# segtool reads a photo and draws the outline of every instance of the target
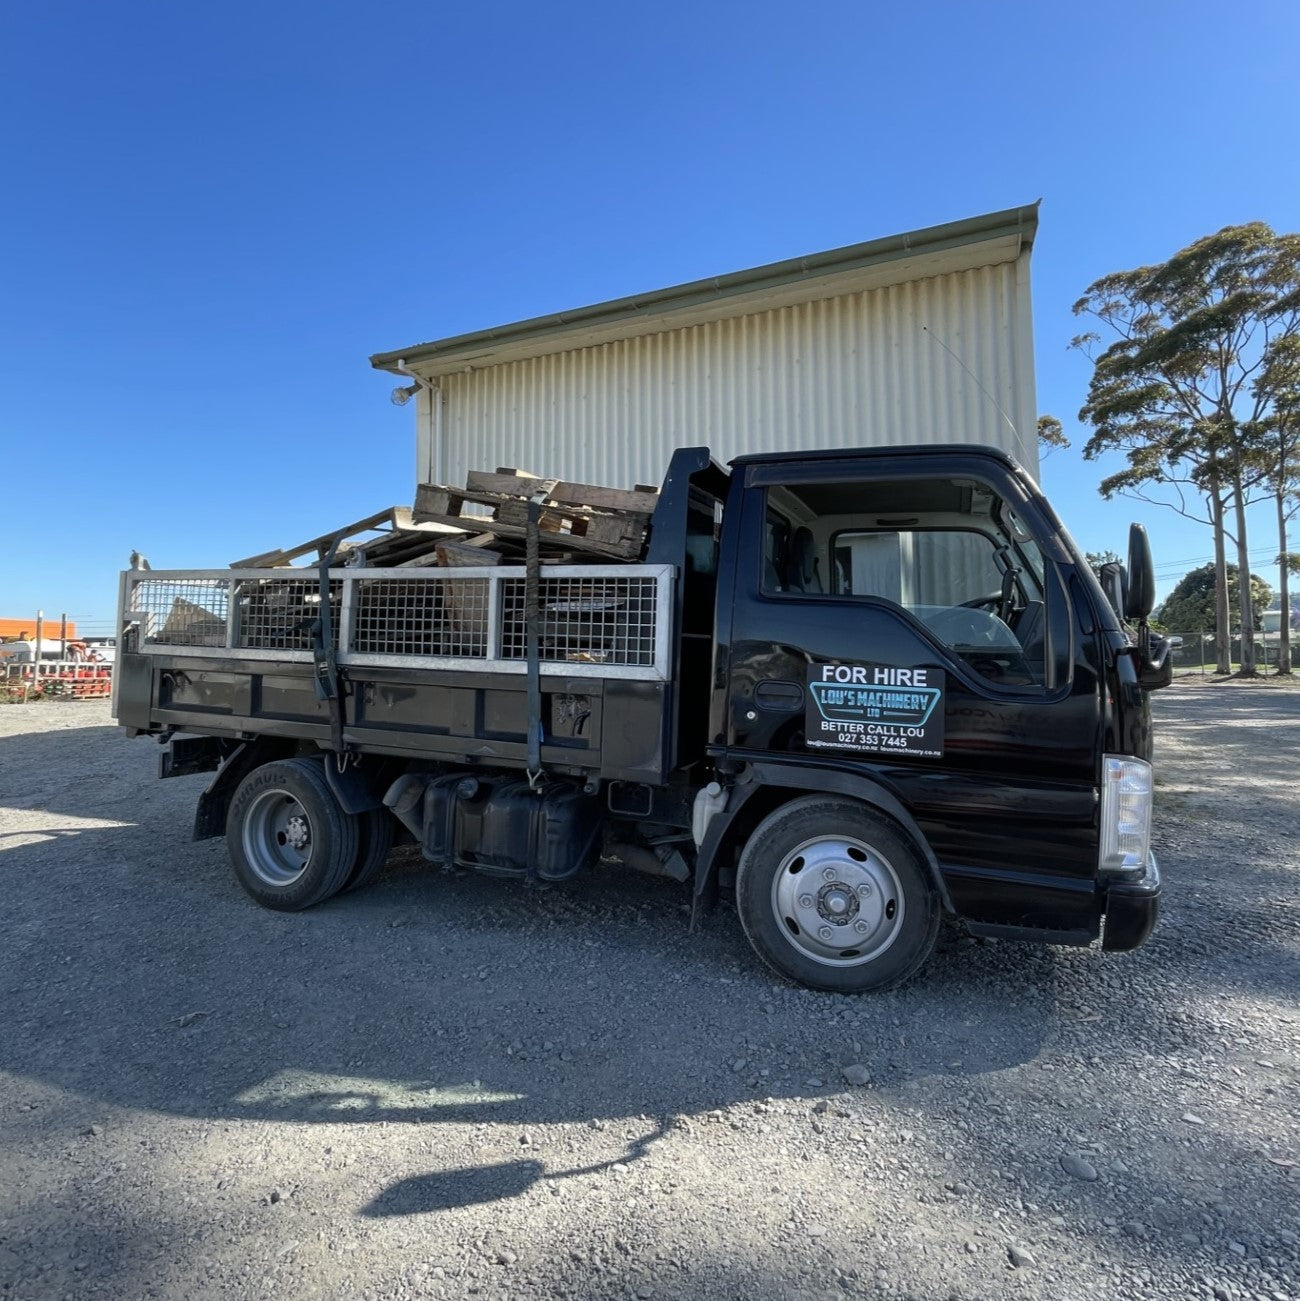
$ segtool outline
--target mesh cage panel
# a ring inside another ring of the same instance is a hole
[[[526,660],[525,579],[519,568],[490,567],[450,571],[375,569],[356,574],[336,570],[329,583],[333,640],[346,666],[348,654],[407,662],[472,661],[518,672]],[[312,572],[267,570],[224,576],[217,570],[128,577],[122,646],[159,649],[189,647],[215,655],[272,653],[293,660],[309,657],[322,606],[318,577]],[[663,675],[668,666],[655,660],[663,632],[656,624],[672,580],[669,570],[643,567],[620,569],[555,567],[540,578],[540,660],[598,676],[604,669],[640,677]]]
[[[219,580],[191,580],[159,579],[139,581],[131,587],[129,614],[139,615],[145,644],[222,647],[226,644],[229,584]]]
[[[489,578],[359,580],[355,592],[351,649],[357,653],[447,656],[488,658]]]
[[[278,578],[262,580],[241,580],[236,587],[237,612],[235,646],[246,649],[311,651],[313,647],[313,625],[319,616],[321,605],[319,579],[313,578]],[[336,579],[329,582],[332,640],[337,649],[342,583]]]
[[[540,582],[540,660],[551,662],[590,663],[635,667],[654,666],[657,586],[655,577],[639,576],[583,578],[543,578]],[[519,660],[526,659],[525,580],[512,578],[502,581],[501,659]]]

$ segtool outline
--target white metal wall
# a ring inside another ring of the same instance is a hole
[[[1015,261],[442,377],[442,410],[421,402],[417,469],[423,481],[460,483],[469,469],[507,466],[604,485],[658,484],[673,447],[707,443],[721,462],[741,453],[902,443],[979,442],[1004,447],[1037,473],[1036,424],[1027,253]]]

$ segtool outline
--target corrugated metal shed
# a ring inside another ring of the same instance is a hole
[[[417,380],[417,476],[423,482],[461,482],[469,469],[506,465],[612,486],[658,483],[673,447],[706,443],[722,461],[743,453],[899,443],[978,442],[1004,447],[1037,472],[1036,424],[1028,263],[1037,216],[1036,204],[675,288],[377,355],[371,364]]]

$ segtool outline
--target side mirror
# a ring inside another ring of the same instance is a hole
[[[1171,685],[1173,678],[1173,661],[1171,640],[1152,634],[1147,630],[1146,647],[1139,667],[1138,676],[1139,685],[1146,690],[1156,690]]]
[[[1127,572],[1127,592],[1123,607],[1124,616],[1131,621],[1141,623],[1147,619],[1154,605],[1155,593],[1155,580],[1154,565],[1150,545],[1144,527],[1136,522],[1130,525]]]
[[[1128,580],[1125,567],[1118,562],[1108,562],[1101,567],[1099,574],[1101,585],[1110,605],[1119,619],[1123,620],[1127,617],[1128,597]]]

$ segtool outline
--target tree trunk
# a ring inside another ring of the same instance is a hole
[[[1286,493],[1279,487],[1276,497],[1279,551],[1279,587],[1280,613],[1277,673],[1281,675],[1290,675],[1292,670],[1291,661],[1289,584],[1289,556],[1287,548],[1287,519],[1285,503]]]
[[[1214,470],[1210,477],[1210,500],[1214,547],[1215,577],[1215,630],[1216,672],[1225,675],[1231,673],[1229,604],[1222,490],[1218,472]]]
[[[1238,560],[1239,602],[1241,617],[1241,660],[1240,677],[1253,677],[1257,675],[1257,666],[1250,566],[1247,539],[1247,528],[1244,497],[1239,459],[1233,475],[1233,499],[1236,522],[1236,541]]]

